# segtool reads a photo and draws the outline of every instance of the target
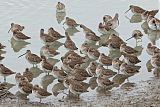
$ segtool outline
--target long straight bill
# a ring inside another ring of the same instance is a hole
[[[8,32],[9,33],[11,29],[11,27]]]
[[[127,41],[129,40],[134,37],[131,37],[126,40]]]
[[[27,52],[23,54],[18,57],[19,58],[25,55],[26,53],[27,55]]]
[[[130,9],[130,8],[125,12],[126,14]]]
[[[62,24],[64,25],[66,22],[66,21]]]

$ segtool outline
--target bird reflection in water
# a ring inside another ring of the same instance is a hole
[[[67,12],[56,12],[56,17],[57,21],[59,24],[65,19],[66,13]]]
[[[138,23],[142,22],[142,18],[141,15],[133,14],[131,18],[130,18],[127,16],[124,17],[129,20],[130,23]]]
[[[28,44],[29,45],[31,43],[24,41],[18,41],[13,38],[12,37],[10,41],[11,45],[11,46],[14,52],[18,52],[24,48],[26,48]]]

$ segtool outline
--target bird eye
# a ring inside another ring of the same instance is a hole
[[[137,36],[137,33],[136,33],[132,36],[135,37]]]
[[[155,23],[155,20],[151,21],[154,23]]]

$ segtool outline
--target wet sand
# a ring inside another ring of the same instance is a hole
[[[152,78],[151,80],[145,81],[141,81],[137,84],[131,83],[126,84],[122,86],[121,87],[121,88],[104,93],[97,93],[95,97],[88,96],[83,98],[83,94],[82,93],[81,99],[72,99],[64,98],[64,101],[61,102],[57,100],[53,99],[53,102],[48,104],[49,103],[44,104],[44,103],[33,102],[29,102],[24,100],[19,100],[19,104],[18,101],[18,99],[12,99],[8,98],[1,100],[1,104],[0,107],[160,107],[160,79],[156,78]]]

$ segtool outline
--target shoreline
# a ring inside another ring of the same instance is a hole
[[[18,104],[18,100],[16,99],[12,99],[6,98],[8,99],[4,99],[3,104],[1,99],[0,107],[78,107],[76,106],[85,107],[126,107],[160,107],[160,79],[156,78],[152,78],[151,80],[143,81],[141,81],[137,84],[125,85],[122,90],[122,88],[114,90],[104,96],[97,93],[96,97],[94,98],[86,98],[83,96],[81,96],[81,98],[79,101],[75,100],[69,100],[66,98],[65,97],[64,102],[54,101],[51,103],[47,103],[45,104],[37,102],[28,102],[28,100],[21,100],[19,101],[20,103]],[[9,101],[9,105],[8,103]]]

